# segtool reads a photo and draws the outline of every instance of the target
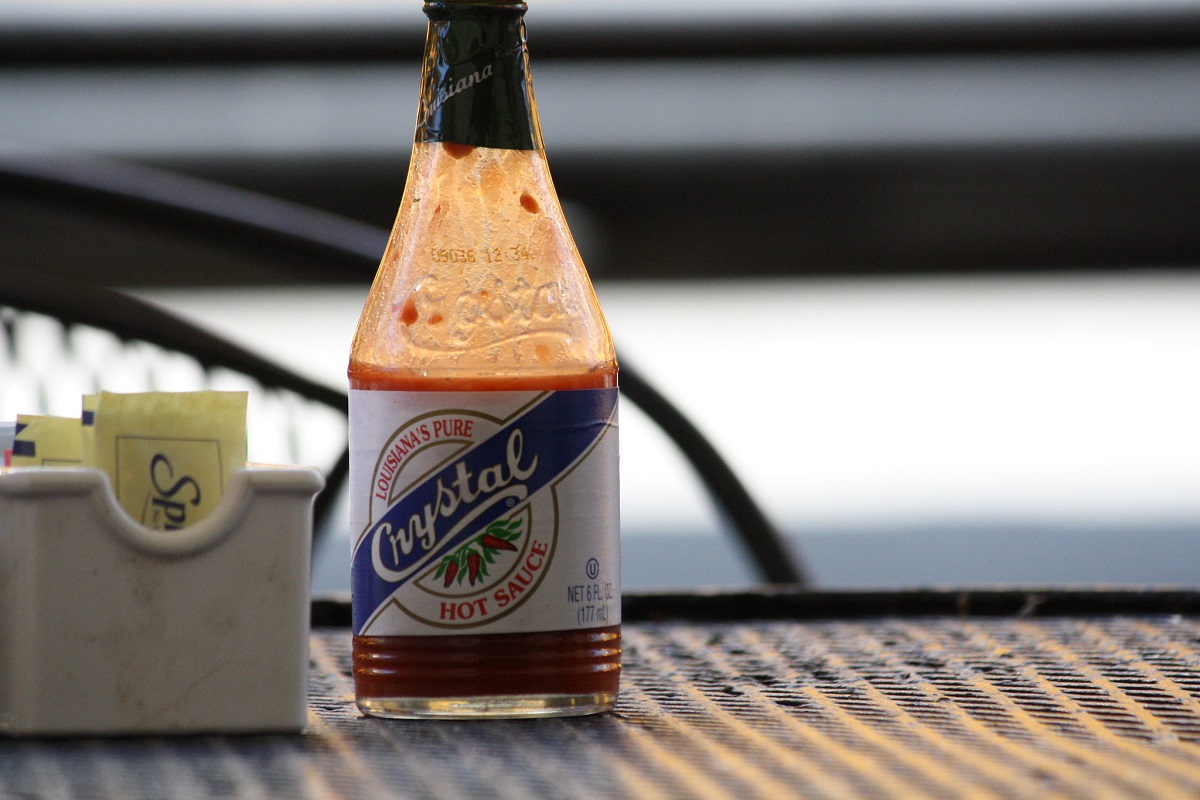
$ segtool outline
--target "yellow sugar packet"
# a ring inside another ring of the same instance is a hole
[[[96,403],[93,426],[95,466],[107,472],[121,507],[142,525],[159,530],[179,529],[200,521],[217,507],[231,474],[245,466],[247,392],[201,392],[124,394],[101,392]]]
[[[11,466],[79,466],[82,460],[80,420],[76,418],[40,415],[29,415],[19,414],[17,418],[11,458]]]

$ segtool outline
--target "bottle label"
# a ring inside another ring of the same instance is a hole
[[[551,631],[601,627],[620,623],[617,388],[539,392],[422,392],[350,390],[352,577],[353,626],[355,634],[377,636]]]
[[[519,150],[540,149],[540,133],[533,109],[532,91],[528,78],[528,61],[522,3],[488,6],[483,4],[427,3],[425,9],[430,22],[423,65],[421,101],[418,112],[415,142],[444,142],[475,146]]]

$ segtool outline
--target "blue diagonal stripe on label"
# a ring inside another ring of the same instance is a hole
[[[618,392],[614,389],[552,391],[514,418],[506,421],[493,435],[438,468],[406,492],[373,521],[355,549],[352,565],[354,628],[358,632],[395,591],[496,520],[508,515],[512,508],[555,481],[589,451],[613,422]]]

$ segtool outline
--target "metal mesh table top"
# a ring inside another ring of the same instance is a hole
[[[670,620],[626,622],[622,697],[615,713],[593,717],[514,721],[387,721],[364,718],[353,707],[347,629],[317,627],[312,635],[309,724],[304,735],[290,736],[0,741],[0,798],[302,798],[891,797],[1200,797],[1200,614],[1188,613],[1111,613],[1064,616],[865,615],[841,619]]]

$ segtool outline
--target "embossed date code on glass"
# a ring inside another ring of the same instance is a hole
[[[351,584],[356,635],[412,635],[551,631],[610,626],[620,622],[620,590],[617,389],[534,392],[422,392],[351,390],[351,529],[354,536]]]

